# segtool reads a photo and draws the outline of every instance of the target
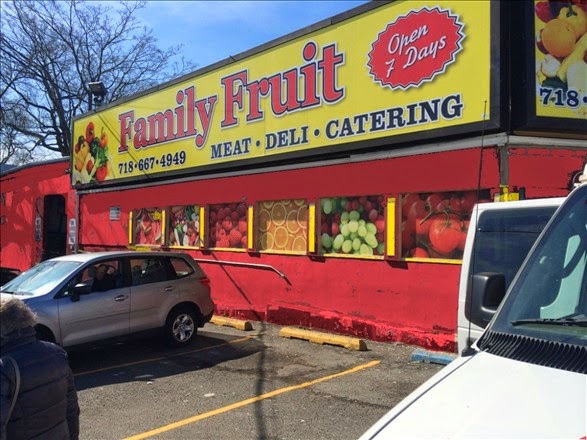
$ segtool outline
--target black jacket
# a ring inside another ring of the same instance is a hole
[[[69,366],[67,354],[60,346],[51,343],[38,341],[33,327],[13,331],[1,339],[0,351],[1,356],[0,367],[1,393],[0,391],[1,435],[2,440],[37,439],[79,439],[79,407],[72,372]],[[19,395],[10,420],[6,421],[15,385],[15,373],[11,363],[4,358],[8,355],[15,359],[20,369],[21,382]]]

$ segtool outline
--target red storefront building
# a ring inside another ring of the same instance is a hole
[[[2,175],[2,265],[24,269],[55,254],[103,249],[174,249],[193,254],[211,278],[217,314],[328,330],[383,341],[401,341],[448,352],[455,351],[458,285],[463,243],[473,203],[501,199],[565,196],[586,159],[587,96],[584,85],[576,85],[586,60],[576,56],[587,36],[578,35],[570,53],[554,58],[534,36],[548,25],[548,17],[534,15],[534,2],[451,1],[432,3],[413,1],[368,4],[124,100],[112,102],[74,120],[72,158],[14,169]],[[513,17],[523,18],[512,28]]]

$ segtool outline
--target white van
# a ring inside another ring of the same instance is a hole
[[[537,240],[512,282],[505,298],[504,275],[494,273],[480,273],[472,276],[470,319],[481,327],[491,313],[483,305],[501,303],[482,335],[472,346],[474,354],[457,358],[408,396],[367,431],[360,439],[523,439],[584,439],[587,434],[587,164],[582,177],[585,183],[574,190],[557,210]]]
[[[479,326],[470,322],[471,299],[471,283],[472,275],[480,273],[503,273],[506,291],[532,246],[556,210],[566,198],[563,197],[477,204],[472,213],[463,255],[459,287],[459,294],[457,332],[458,353],[463,355],[468,353],[471,346],[480,336],[490,319],[489,313],[483,326]],[[499,304],[484,304],[487,311],[495,311]]]

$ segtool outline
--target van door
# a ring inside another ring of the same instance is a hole
[[[553,199],[553,206],[534,206],[516,207],[505,202],[502,208],[495,205],[480,211],[473,232],[473,246],[469,256],[470,260],[464,268],[468,267],[467,280],[461,279],[460,289],[466,288],[465,296],[460,291],[458,326],[459,351],[461,355],[482,334],[483,328],[470,323],[470,314],[465,304],[470,304],[470,286],[469,281],[474,274],[485,272],[502,273],[505,277],[506,291],[532,246],[560,204],[557,199]]]

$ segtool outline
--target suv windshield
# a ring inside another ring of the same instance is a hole
[[[83,263],[68,261],[45,261],[33,267],[16,278],[3,285],[1,289],[2,293],[10,293],[18,295],[23,295],[32,296],[44,294],[49,292],[79,267]]]
[[[570,195],[538,244],[514,282],[491,328],[495,332],[523,335],[547,340],[587,346],[587,328],[585,324],[587,316],[587,186],[583,186]]]

